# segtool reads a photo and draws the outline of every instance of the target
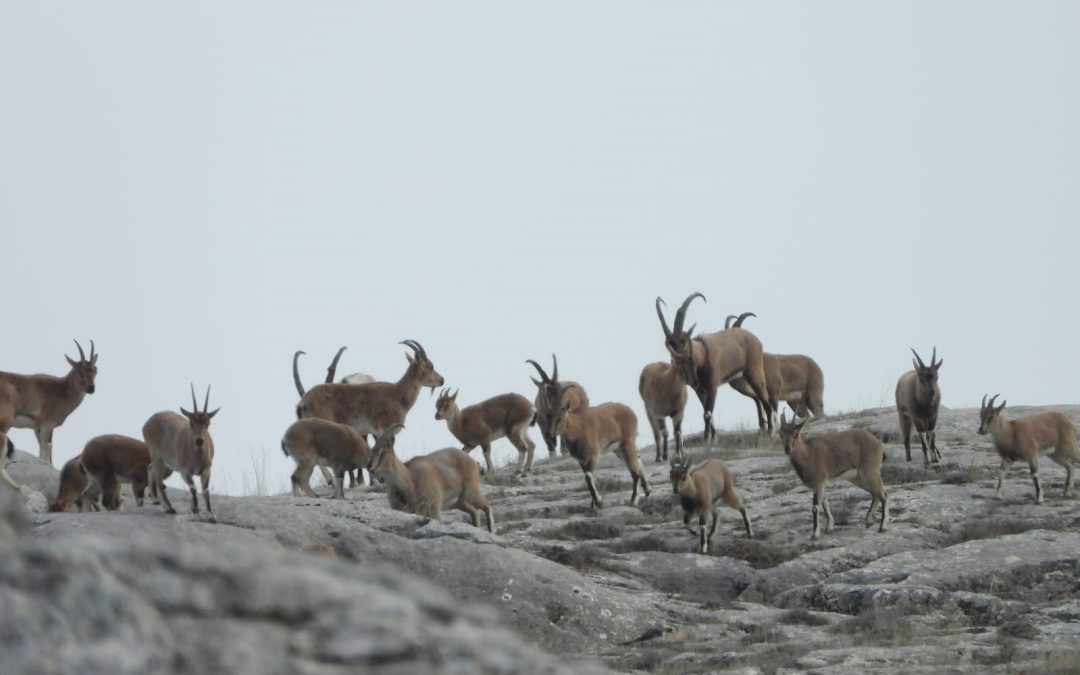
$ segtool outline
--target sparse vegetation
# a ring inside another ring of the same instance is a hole
[[[553,546],[545,547],[537,551],[540,555],[554,562],[574,569],[580,572],[589,572],[598,566],[608,555],[605,550],[594,544],[589,543],[570,547],[563,547]]]
[[[779,619],[780,623],[789,624],[811,626],[823,626],[831,623],[828,619],[803,608],[798,608],[784,612]]]
[[[855,616],[840,622],[831,627],[830,631],[836,634],[848,637],[854,645],[894,646],[893,647],[911,644],[916,634],[916,630],[912,622],[899,607],[873,607]]]
[[[609,521],[592,518],[579,518],[571,520],[559,529],[557,536],[564,539],[581,540],[613,539],[621,536],[623,532],[622,526]]]

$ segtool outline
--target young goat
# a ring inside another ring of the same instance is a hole
[[[456,403],[458,392],[451,394],[445,389],[436,401],[435,420],[445,420],[451,432],[463,445],[463,451],[467,453],[477,446],[481,446],[487,472],[492,472],[491,445],[494,440],[505,437],[514,445],[519,454],[517,473],[523,476],[532,469],[535,444],[528,436],[527,430],[536,420],[536,409],[524,396],[513,393],[499,395],[462,409]]]
[[[403,464],[394,453],[395,432],[403,427],[397,425],[378,437],[373,450],[370,469],[373,476],[386,484],[389,501],[393,509],[416,514],[428,519],[441,520],[441,510],[451,506],[468,514],[474,526],[480,527],[479,511],[485,512],[488,531],[495,533],[495,525],[492,507],[481,491],[479,467],[464,451],[454,448],[448,448],[414,458]]]
[[[435,369],[422,346],[414,340],[407,340],[402,343],[414,350],[415,357],[406,355],[409,366],[400,380],[394,383],[343,384],[339,383],[321,384],[304,393],[297,407],[297,415],[299,419],[315,417],[349,425],[362,434],[380,435],[396,425],[403,425],[407,414],[416,402],[420,389],[425,386],[434,389],[444,384],[444,379]]]
[[[665,418],[671,417],[675,446],[675,455],[680,458],[684,457],[681,427],[687,400],[686,384],[671,363],[655,362],[644,366],[639,379],[639,392],[643,401],[647,419],[652,430],[656,449],[656,462],[668,460],[668,434]]]
[[[589,398],[583,387],[575,381],[558,382],[557,377],[558,372],[557,359],[553,353],[553,376],[549,378],[537,362],[530,360],[526,361],[534,366],[541,376],[541,380],[530,378],[538,389],[535,404],[537,423],[549,452],[549,456],[556,456],[558,437],[552,432],[553,409],[550,402],[560,400],[570,403],[574,410],[579,411],[589,407]]]
[[[217,522],[212,509],[208,489],[215,446],[208,430],[211,420],[220,410],[208,411],[209,386],[207,390],[203,411],[199,411],[192,386],[193,411],[181,410],[182,416],[170,411],[157,412],[143,426],[142,433],[150,454],[150,482],[155,486],[169,514],[176,513],[168,497],[164,482],[167,468],[178,472],[188,486],[192,497],[192,512],[197,515],[199,510],[196,490],[192,476],[199,475],[206,509],[211,523]]]
[[[884,451],[882,442],[863,428],[825,434],[805,441],[800,435],[806,420],[788,422],[783,414],[780,421],[780,432],[785,450],[799,478],[813,492],[813,540],[820,536],[819,510],[823,508],[827,521],[825,532],[833,530],[834,520],[829,502],[825,495],[826,484],[833,479],[844,478],[871,494],[872,500],[866,516],[866,526],[871,525],[874,506],[881,502],[881,523],[878,531],[887,531],[889,518],[887,496],[881,473]]]
[[[1064,467],[1067,472],[1064,491],[1065,497],[1070,494],[1073,481],[1073,464],[1080,461],[1080,450],[1078,450],[1076,428],[1066,416],[1055,411],[1015,420],[1007,420],[1001,414],[1008,401],[995,408],[994,403],[998,395],[996,394],[988,402],[985,394],[981,403],[979,434],[990,434],[996,450],[1001,458],[998,484],[995,496],[1000,498],[1006,471],[1013,461],[1027,461],[1035,489],[1035,504],[1044,503],[1038,465],[1039,454],[1053,449],[1048,458]]]
[[[936,346],[933,353],[930,366],[926,366],[915,350],[912,348],[914,370],[904,373],[898,380],[895,396],[901,434],[905,447],[907,461],[911,461],[911,432],[913,425],[919,438],[924,455],[924,466],[939,462],[942,456],[936,445],[936,437],[935,428],[942,394],[938,385],[938,372],[944,360],[936,361]]]
[[[717,503],[722,500],[727,506],[741,513],[748,538],[753,538],[752,526],[746,510],[735,486],[730,470],[723,462],[716,458],[707,459],[691,467],[689,460],[677,461],[672,457],[670,475],[673,489],[683,510],[684,527],[692,534],[700,537],[698,553],[706,553],[712,536],[717,528],[718,512]],[[691,515],[698,515],[699,531],[695,532],[690,525]],[[706,531],[706,525],[711,514],[711,528]]]
[[[344,499],[344,477],[347,472],[367,467],[370,457],[369,447],[365,438],[349,426],[317,418],[309,418],[296,421],[287,429],[281,442],[282,452],[296,461],[296,468],[291,477],[293,496],[300,496],[301,491],[311,497],[319,496],[310,488],[310,478],[315,465],[331,468],[333,492],[332,498]]]
[[[65,512],[74,504],[81,513],[90,510],[100,511],[101,493],[100,486],[89,478],[85,469],[81,464],[81,454],[64,463],[61,469],[57,496],[49,506],[49,512]]]
[[[94,437],[86,445],[81,455],[81,463],[89,477],[100,486],[104,507],[109,510],[118,510],[122,504],[120,483],[130,483],[138,506],[142,506],[148,481],[150,462],[150,452],[145,442],[127,436],[112,434]],[[151,485],[151,495],[156,497],[158,491]]]
[[[53,430],[61,425],[82,401],[86,394],[91,394],[95,391],[96,363],[99,355],[95,353],[94,343],[91,339],[91,355],[87,358],[80,344],[75,340],[81,358],[77,362],[65,355],[71,369],[65,377],[58,377],[47,375],[21,375],[12,373],[0,372],[0,445],[11,427],[33,429],[39,445],[39,458],[52,464],[52,440]]]
[[[676,312],[673,329],[669,328],[661,308],[663,300],[657,297],[655,305],[665,336],[665,345],[671,355],[672,363],[685,383],[691,386],[702,403],[704,412],[705,438],[711,441],[717,432],[712,422],[717,391],[719,387],[739,377],[745,379],[757,403],[760,431],[773,430],[772,418],[762,413],[773,409],[773,404],[768,393],[763,362],[763,350],[760,340],[744,328],[733,327],[714,333],[693,337],[694,326],[683,330],[686,311],[692,300],[698,297],[705,299],[701,293],[692,293]]]

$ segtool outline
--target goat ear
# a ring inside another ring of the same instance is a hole
[[[65,358],[68,363],[73,367],[77,366],[77,362],[72,359],[66,355],[65,354]]]
[[[1003,401],[1001,405],[996,408],[996,412],[1001,412],[1005,407],[1007,403],[1007,401]]]
[[[192,418],[193,414],[182,407],[181,406],[180,410],[182,414],[186,417],[190,419]]]
[[[530,379],[537,387],[538,388],[542,388],[544,384],[543,382],[536,379],[537,378],[530,377]]]
[[[212,418],[219,412],[221,408],[220,407],[209,413],[208,414],[208,418]]]
[[[90,361],[91,364],[96,365],[98,358],[99,355],[95,353],[92,357]]]
[[[919,372],[920,368],[920,367],[916,360],[914,359],[912,360],[913,368],[916,372]]]
[[[414,358],[410,355],[409,354],[405,354],[405,356],[407,360],[410,364],[414,363]]]
[[[943,359],[937,362],[936,365],[932,366],[932,369],[934,370],[935,374],[940,368],[943,363]]]

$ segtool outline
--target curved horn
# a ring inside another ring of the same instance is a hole
[[[706,301],[705,296],[699,292],[695,292],[686,298],[678,310],[677,310],[674,322],[674,333],[678,334],[682,333],[683,326],[687,309],[693,299],[699,297],[704,301]]]
[[[931,361],[931,368],[936,368],[938,364],[935,363],[936,359],[936,346],[934,346]]]
[[[757,317],[753,312],[746,312],[739,315],[732,327],[739,328],[747,317]]]
[[[919,367],[922,369],[926,369],[926,366],[921,358],[913,348],[910,349],[914,355]]]
[[[300,379],[298,371],[298,359],[300,355],[306,354],[306,352],[297,350],[294,354],[293,361],[293,375],[296,388],[301,397],[305,396],[305,391]]]
[[[339,360],[342,354],[347,349],[343,345],[337,352],[327,370],[327,375],[324,383],[331,383],[334,381]]]
[[[211,385],[208,384],[208,386],[204,400],[203,412],[204,414],[208,412],[208,402],[210,393]]]
[[[982,396],[981,409],[982,409],[986,408],[986,404],[987,396],[985,393],[983,397]]]
[[[414,349],[418,356],[427,357],[425,349],[415,340],[408,339],[400,343],[408,346]]]
[[[987,404],[988,407],[993,407],[996,399],[1001,394],[995,394],[994,396],[990,398]]]
[[[734,315],[728,315],[725,320],[725,322],[724,326],[725,330],[731,328],[731,322],[738,318]]]
[[[548,376],[539,364],[533,360],[529,359],[525,362],[534,366],[540,375],[542,380],[545,384],[552,384],[552,380]]]
[[[672,332],[667,323],[661,308],[662,304],[666,306],[666,304],[661,297],[657,296],[655,304],[657,313],[661,324],[665,334],[665,338],[668,339],[672,337]]]
[[[80,361],[85,361],[87,360],[83,349],[77,340],[73,340],[75,343],[79,352],[80,357]]]
[[[193,412],[198,414],[198,409],[197,402],[194,390],[193,383],[191,383],[191,393],[193,405]]]
[[[93,339],[90,340],[91,350],[89,360],[93,362],[95,355],[95,344]]]
[[[558,383],[558,367],[556,355],[554,353],[552,354],[553,362],[552,383]]]

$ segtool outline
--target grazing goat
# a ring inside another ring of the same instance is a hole
[[[300,419],[314,417],[347,424],[362,434],[381,435],[396,425],[403,425],[406,415],[416,402],[420,389],[425,386],[434,389],[444,384],[444,379],[435,369],[422,346],[414,340],[407,340],[400,343],[412,348],[416,357],[406,355],[409,365],[405,373],[397,383],[342,384],[334,383],[317,385],[303,395],[297,407],[297,415]]]
[[[549,402],[559,400],[570,403],[573,408],[579,411],[589,407],[588,395],[580,384],[572,381],[558,382],[557,376],[558,372],[557,359],[553,353],[553,377],[549,378],[537,362],[530,360],[526,361],[535,367],[541,376],[541,380],[530,378],[539,390],[534,403],[536,411],[537,423],[549,452],[549,456],[556,456],[558,437],[551,430],[553,415],[553,409]]]
[[[527,429],[536,422],[536,409],[525,397],[515,393],[501,394],[460,410],[456,402],[458,391],[451,394],[445,389],[436,401],[435,420],[445,420],[451,432],[463,445],[463,451],[467,453],[477,446],[481,446],[488,473],[494,470],[491,457],[491,445],[494,440],[506,437],[519,452],[517,473],[523,476],[532,469],[535,444],[528,436]]]
[[[74,503],[81,513],[90,510],[99,511],[101,504],[101,490],[99,485],[88,476],[86,470],[81,464],[81,455],[77,455],[62,466],[60,473],[58,492],[56,497],[49,507],[49,512],[66,512]]]
[[[844,478],[871,494],[872,500],[866,518],[867,526],[871,525],[874,506],[881,502],[881,520],[879,531],[884,532],[888,527],[889,516],[887,496],[881,473],[884,451],[882,442],[864,428],[828,433],[805,441],[800,435],[806,420],[788,422],[783,414],[780,421],[780,432],[785,450],[799,478],[813,492],[813,540],[820,536],[819,509],[823,509],[827,520],[825,532],[833,530],[834,520],[829,502],[825,495],[826,483],[837,478]]]
[[[645,365],[639,379],[639,392],[643,401],[647,419],[653,434],[656,450],[656,462],[668,460],[668,434],[665,418],[671,417],[675,446],[675,455],[680,458],[684,457],[681,427],[687,400],[686,384],[671,363],[656,362]]]
[[[944,360],[936,361],[936,346],[933,353],[930,366],[926,366],[915,350],[912,348],[914,370],[904,373],[898,380],[895,396],[900,428],[905,448],[907,461],[911,462],[911,432],[913,425],[919,437],[924,455],[924,466],[929,466],[931,462],[938,463],[942,457],[936,445],[936,435],[935,428],[942,394],[938,385],[938,372]]]
[[[766,383],[761,342],[750,332],[740,327],[735,327],[693,338],[694,325],[684,331],[683,327],[687,308],[693,299],[699,297],[706,300],[701,293],[692,293],[675,313],[674,329],[669,328],[661,308],[663,300],[657,297],[655,305],[665,336],[665,344],[671,355],[673,365],[683,380],[695,391],[704,408],[705,439],[711,441],[717,433],[712,421],[718,387],[740,377],[746,380],[757,403],[760,430],[772,432],[772,418],[763,414],[774,407],[769,397]]]
[[[631,475],[633,483],[630,504],[636,505],[639,482],[646,497],[651,493],[644,469],[636,451],[637,418],[629,407],[619,403],[606,403],[575,412],[569,403],[565,403],[556,411],[553,427],[568,454],[576,459],[584,474],[587,486],[591,495],[591,505],[597,509],[602,508],[603,504],[593,476],[603,452],[610,448],[621,458]]]
[[[188,486],[192,497],[192,512],[197,515],[199,510],[196,490],[192,476],[199,475],[209,522],[217,523],[212,509],[208,489],[214,452],[214,445],[208,429],[212,419],[221,409],[208,412],[209,386],[204,401],[203,411],[199,411],[192,386],[193,411],[181,410],[182,416],[170,411],[164,411],[153,414],[143,426],[142,433],[149,450],[151,460],[149,473],[151,484],[155,486],[169,514],[176,513],[168,497],[164,482],[167,468],[178,472]]]
[[[736,489],[732,475],[727,466],[720,459],[710,458],[692,466],[689,460],[671,459],[670,478],[674,492],[683,510],[683,522],[688,531],[699,538],[698,553],[705,553],[717,526],[718,514],[717,503],[722,500],[727,506],[741,513],[748,538],[753,538],[752,526],[745,507]],[[698,515],[699,531],[695,532],[690,525],[691,515]],[[706,531],[706,525],[711,514],[711,528]]]
[[[111,434],[94,437],[85,446],[81,456],[81,464],[89,477],[100,486],[104,507],[109,510],[118,510],[122,504],[120,483],[130,483],[138,506],[143,506],[144,494],[149,481],[150,452],[145,442],[123,435]],[[151,495],[156,497],[158,491],[151,485]]]
[[[1007,420],[1001,414],[1008,401],[995,408],[994,403],[998,395],[996,394],[988,401],[984,394],[980,410],[979,434],[990,434],[995,448],[1001,458],[998,483],[995,496],[1000,498],[1006,471],[1013,461],[1027,461],[1035,489],[1035,504],[1043,504],[1043,492],[1039,475],[1038,461],[1040,453],[1053,450],[1047,457],[1067,469],[1064,496],[1069,496],[1073,482],[1073,464],[1080,461],[1076,429],[1072,422],[1062,413],[1054,411],[1015,420]]]
[[[308,418],[294,422],[286,431],[280,444],[286,456],[292,457],[296,463],[296,468],[291,477],[293,496],[300,496],[301,491],[311,497],[319,496],[310,488],[310,477],[315,466],[330,467],[333,491],[332,498],[344,499],[344,479],[346,472],[363,469],[367,466],[370,458],[369,446],[364,436],[350,426],[318,418]]]
[[[46,375],[22,375],[0,371],[0,439],[4,439],[10,428],[33,428],[39,447],[39,457],[52,465],[52,437],[54,429],[60,426],[82,401],[86,394],[92,394],[95,390],[96,364],[98,357],[91,339],[91,353],[88,359],[80,344],[75,340],[81,358],[77,362],[65,355],[71,369],[65,377]]]
[[[388,486],[387,494],[392,508],[419,515],[425,518],[440,521],[442,508],[454,507],[468,514],[474,526],[480,528],[479,511],[485,512],[488,532],[496,532],[492,507],[481,491],[479,467],[465,452],[456,448],[447,448],[402,462],[396,456],[394,447],[395,433],[403,427],[397,425],[377,438],[373,451],[370,469],[373,476]]]

